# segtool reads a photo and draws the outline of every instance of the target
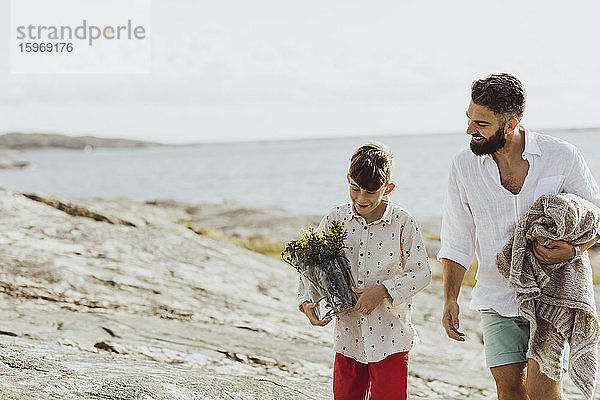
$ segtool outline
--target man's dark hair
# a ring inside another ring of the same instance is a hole
[[[474,103],[488,108],[497,115],[502,117],[506,120],[515,118],[520,121],[523,115],[526,101],[526,93],[521,82],[513,75],[505,73],[493,74],[485,78],[474,81],[471,88],[471,98]]]
[[[393,163],[393,156],[390,149],[381,143],[371,142],[360,147],[356,150],[351,160],[349,172],[350,176],[361,188],[371,191],[375,191],[379,189],[390,182]]]

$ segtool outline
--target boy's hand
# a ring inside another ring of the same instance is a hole
[[[382,301],[386,297],[388,297],[388,293],[387,290],[383,284],[379,284],[379,285],[363,289],[359,289],[352,287],[352,290],[359,295],[359,297],[354,309],[364,315],[369,315]]]
[[[325,326],[333,319],[330,317],[323,319],[318,319],[315,312],[315,308],[317,307],[317,303],[303,302],[300,307],[301,311],[306,315],[310,322],[314,326]]]

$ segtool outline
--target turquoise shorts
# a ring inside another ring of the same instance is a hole
[[[492,309],[479,310],[482,318],[482,328],[486,362],[488,368],[517,363],[526,362],[531,356],[528,350],[528,346],[530,330],[529,321],[525,318],[520,316],[514,317],[504,317]],[[563,355],[563,368],[566,372],[568,364],[568,359],[565,352]]]

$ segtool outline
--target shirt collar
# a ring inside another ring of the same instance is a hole
[[[392,202],[388,199],[387,205],[385,210],[381,218],[369,224],[370,225],[374,225],[380,222],[384,222],[391,225],[391,213],[392,215],[391,206]],[[348,220],[355,218],[364,220],[364,217],[360,216],[354,209],[353,203],[349,203],[348,212]]]
[[[522,127],[525,133],[524,137],[525,143],[524,150],[522,154],[523,159],[526,159],[526,154],[535,155],[541,155],[541,151],[534,133],[526,127],[520,124],[517,129]],[[488,159],[492,159],[492,154],[486,154],[479,157],[480,159],[480,163],[483,164]]]
[[[525,146],[523,154],[523,158],[527,154],[537,155],[541,156],[541,150],[538,144],[537,139],[534,133],[524,126],[522,126],[525,131]]]

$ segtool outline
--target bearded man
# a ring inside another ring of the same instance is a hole
[[[547,193],[572,193],[600,206],[600,190],[579,150],[574,146],[562,140],[533,132],[520,124],[525,108],[526,93],[520,81],[512,75],[503,73],[477,80],[472,84],[471,99],[467,112],[468,124],[466,133],[471,136],[470,148],[459,152],[452,160],[444,206],[440,250],[437,257],[442,261],[444,281],[444,304],[442,324],[448,336],[456,341],[464,341],[464,334],[459,331],[459,305],[457,301],[463,279],[475,253],[478,263],[477,282],[472,293],[471,307],[481,312],[486,362],[495,381],[499,400],[543,399],[548,400],[563,399],[561,383],[553,380],[541,373],[539,365],[528,353],[529,321],[518,314],[515,291],[499,273],[495,262],[497,254],[514,233],[516,225],[540,195]],[[573,259],[583,253],[600,238],[598,233],[596,238],[581,246],[574,246],[564,241],[549,241],[535,244],[533,250],[536,258],[543,264],[552,264]]]

